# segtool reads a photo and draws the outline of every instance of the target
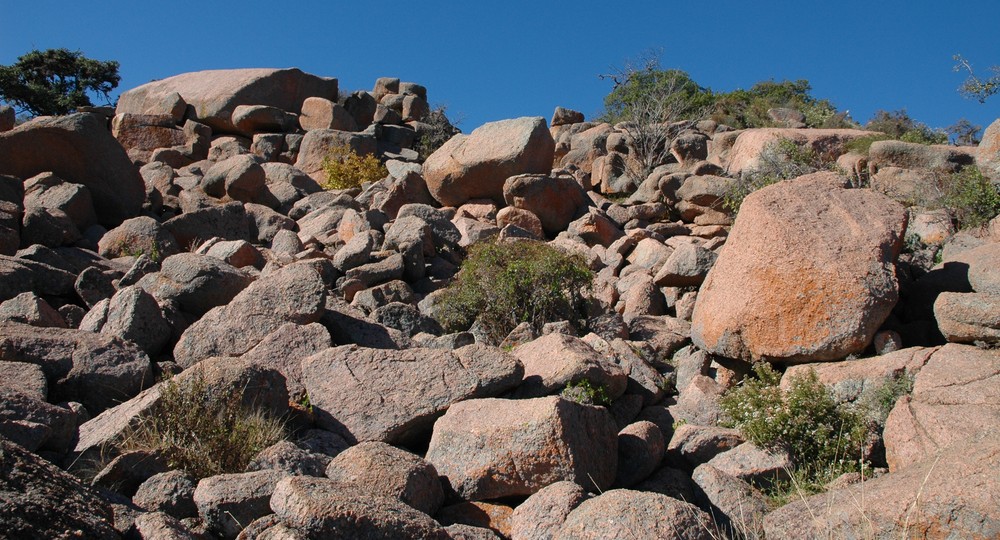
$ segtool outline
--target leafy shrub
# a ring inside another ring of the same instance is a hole
[[[873,117],[864,127],[868,130],[885,133],[889,138],[906,142],[925,144],[942,144],[947,142],[947,134],[942,131],[932,129],[926,125],[911,118],[904,108],[896,111],[890,111],[878,110]]]
[[[583,316],[583,292],[591,289],[593,274],[580,256],[567,254],[542,242],[529,241],[499,243],[483,242],[471,246],[455,282],[445,290],[436,317],[443,327],[452,331],[465,330],[477,319],[492,343],[500,343],[519,323],[529,322],[538,332],[545,323],[563,320],[577,320]]]
[[[221,395],[211,395],[205,382],[200,376],[184,383],[179,383],[172,379],[166,382],[157,405],[141,416],[139,422],[122,437],[118,445],[122,450],[156,450],[165,454],[171,467],[183,469],[197,479],[224,473],[243,472],[252,458],[262,450],[285,438],[284,423],[260,411],[247,409],[242,403],[241,392],[232,392]]]
[[[865,412],[869,419],[878,426],[883,427],[888,416],[897,401],[901,396],[911,393],[913,389],[914,377],[912,373],[902,372],[888,378],[881,384],[870,389],[866,389],[857,400],[859,410]]]
[[[561,393],[562,397],[582,404],[606,406],[610,404],[611,400],[604,386],[599,384],[595,385],[588,379],[568,383]]]
[[[770,80],[756,83],[748,90],[737,89],[731,92],[714,94],[712,119],[739,129],[762,127],[774,127],[775,123],[768,114],[768,110],[774,108],[787,108],[796,110],[804,114],[807,127],[851,127],[855,125],[846,113],[840,113],[828,100],[816,98],[810,94],[811,86],[807,80],[787,81],[779,81]]]
[[[867,433],[867,427],[860,415],[847,407],[838,404],[812,371],[804,376],[793,378],[787,392],[778,387],[782,376],[768,364],[762,362],[754,365],[755,378],[749,378],[723,396],[721,406],[729,420],[728,424],[739,429],[746,438],[762,448],[780,448],[788,451],[797,470],[809,479],[831,478],[842,473],[856,470],[863,456],[862,449]]]
[[[423,161],[455,135],[462,131],[453,125],[446,115],[446,108],[442,106],[437,106],[428,113],[421,122],[426,125],[419,130],[414,149],[418,152],[420,160]]]
[[[767,144],[761,152],[759,164],[753,169],[743,172],[739,178],[733,181],[723,198],[723,207],[732,212],[737,212],[746,196],[757,190],[780,181],[795,178],[830,166],[830,161],[810,147],[803,147],[791,140],[783,138]]]
[[[388,173],[384,165],[373,155],[360,156],[352,149],[346,145],[333,147],[324,158],[321,164],[327,180],[323,187],[327,189],[347,189],[360,187],[365,183],[375,182],[385,177]]]
[[[941,204],[948,210],[952,217],[960,228],[971,228],[980,227],[986,224],[1000,213],[1000,193],[995,185],[974,166],[968,166],[955,173],[950,175],[945,179],[943,189],[944,194]]]

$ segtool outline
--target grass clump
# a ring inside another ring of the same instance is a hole
[[[160,399],[152,409],[141,416],[138,423],[123,436],[117,446],[122,451],[141,450],[158,451],[165,455],[171,467],[184,470],[197,479],[225,473],[243,472],[251,460],[261,451],[286,437],[284,422],[258,410],[253,410],[243,405],[241,392],[214,393],[200,376],[181,383],[172,378],[164,384]]]
[[[606,389],[603,385],[591,383],[587,378],[568,383],[561,393],[562,397],[582,404],[606,406],[610,404],[611,400],[607,393]]]
[[[733,213],[737,213],[745,197],[757,190],[784,180],[791,179],[823,169],[829,168],[831,160],[807,146],[801,146],[791,139],[781,138],[766,145],[761,152],[759,163],[755,168],[745,171],[731,183],[723,198],[723,208]]]
[[[593,275],[581,256],[567,254],[542,242],[532,241],[500,242],[483,242],[471,246],[457,278],[444,292],[435,318],[448,331],[464,331],[477,319],[491,343],[500,343],[519,323],[528,322],[539,333],[544,323],[564,320],[575,321],[584,317],[584,293],[592,288]]]
[[[347,189],[360,187],[365,183],[375,182],[385,177],[389,172],[376,156],[369,154],[361,157],[349,146],[344,145],[331,148],[321,164],[327,181],[322,185],[326,189]]]
[[[813,371],[805,375],[793,378],[787,391],[780,388],[781,375],[768,364],[762,362],[754,365],[755,377],[749,378],[722,397],[721,406],[728,419],[728,425],[739,429],[746,438],[761,448],[780,449],[788,452],[795,466],[793,476],[799,485],[819,485],[848,472],[857,472],[864,456],[862,451],[869,430],[862,416],[847,406],[838,404]]]

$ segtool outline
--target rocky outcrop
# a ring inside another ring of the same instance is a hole
[[[246,69],[214,70],[186,73],[148,83],[122,93],[119,99],[116,110],[116,114],[152,114],[171,115],[178,100],[190,107],[187,112],[193,119],[205,124],[218,133],[240,133],[232,121],[233,112],[239,105],[265,105],[298,114],[305,98],[318,97],[336,100],[339,85],[336,79],[322,78],[293,69]]]

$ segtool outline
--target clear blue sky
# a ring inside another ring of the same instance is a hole
[[[1000,64],[1000,0],[848,0],[821,2],[808,0],[624,1],[437,1],[433,0],[327,1],[106,1],[0,0],[0,64],[10,64],[28,50],[67,47],[99,60],[119,60],[122,90],[182,72],[234,67],[297,67],[312,73],[339,78],[343,90],[370,89],[378,76],[394,76],[426,85],[431,103],[448,105],[450,116],[460,116],[466,132],[488,121],[521,116],[550,116],[557,104],[582,111],[590,118],[598,114],[611,85],[596,76],[651,48],[662,49],[662,66],[686,70],[698,83],[718,91],[747,88],[759,80],[809,79],[815,96],[828,99],[860,121],[868,120],[876,109],[907,109],[911,116],[933,127],[945,127],[964,117],[984,127],[1000,116],[1000,95],[982,105],[955,92],[965,75],[953,72],[952,54],[961,53],[984,75],[990,65]]]

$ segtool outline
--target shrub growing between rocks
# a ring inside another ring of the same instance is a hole
[[[790,139],[782,138],[767,144],[760,154],[760,162],[757,167],[743,172],[737,180],[731,183],[730,187],[723,199],[723,207],[733,213],[737,212],[746,196],[762,188],[783,180],[791,179],[823,169],[829,168],[830,161],[811,148],[800,146]]]
[[[451,331],[465,330],[477,319],[492,343],[500,343],[519,323],[529,322],[537,333],[545,323],[566,320],[574,321],[585,317],[583,310],[584,292],[591,289],[593,274],[581,257],[565,253],[544,243],[533,241],[500,242],[485,242],[472,245],[456,280],[443,295],[437,317],[442,326]]]
[[[724,395],[720,402],[730,427],[738,428],[745,437],[761,448],[781,448],[788,451],[800,477],[808,481],[820,481],[832,479],[845,472],[856,472],[861,462],[867,431],[863,418],[853,410],[837,403],[812,370],[805,376],[793,377],[789,390],[783,391],[779,386],[781,375],[768,364],[762,362],[754,365],[755,378],[748,378]]]
[[[949,212],[960,228],[969,228],[980,227],[986,224],[1000,213],[1000,193],[995,185],[974,166],[968,166],[948,177],[945,182],[942,204]]]
[[[359,156],[354,150],[347,146],[334,146],[324,158],[321,165],[327,180],[323,187],[327,189],[347,189],[360,187],[365,183],[375,182],[385,177],[388,173],[386,168],[375,155]]]
[[[170,379],[165,385],[158,404],[141,417],[137,425],[122,436],[118,445],[123,451],[136,450],[160,451],[165,455],[171,468],[183,469],[197,479],[220,474],[243,472],[249,463],[260,451],[285,438],[285,424],[259,410],[251,410],[242,405],[240,392],[232,392],[222,395],[212,395],[203,379],[197,377],[182,384]]]

